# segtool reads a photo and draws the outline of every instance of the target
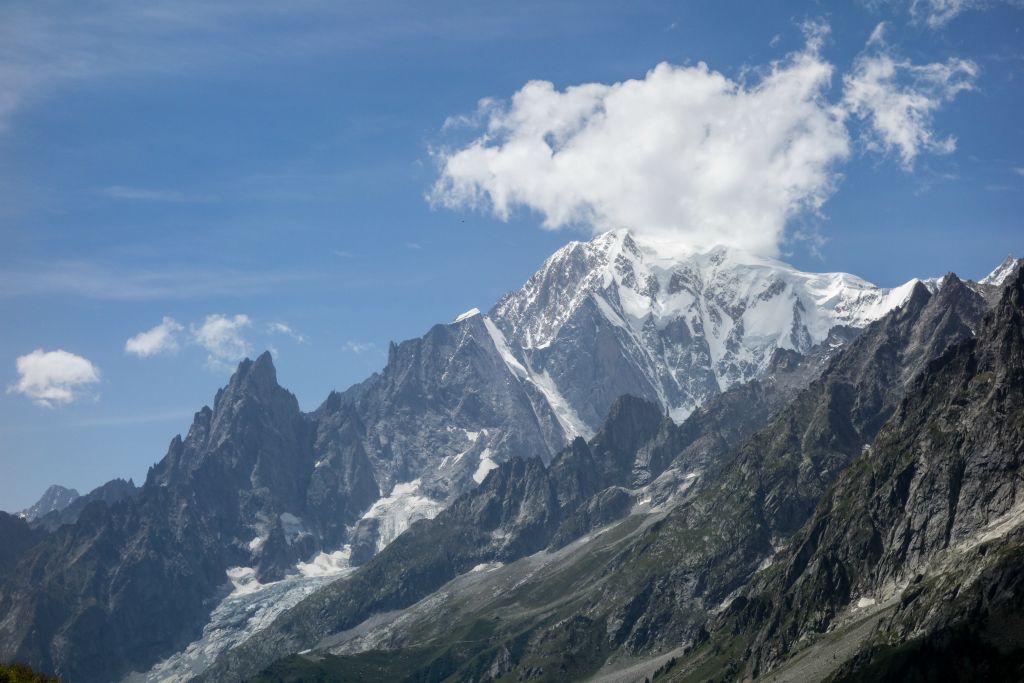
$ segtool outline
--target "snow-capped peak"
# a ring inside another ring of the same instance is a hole
[[[777,348],[805,351],[825,339],[835,325],[863,327],[905,301],[917,280],[888,290],[846,273],[805,273],[775,259],[721,246],[702,251],[677,246],[639,241],[625,229],[601,234],[588,242],[571,242],[553,254],[519,291],[502,298],[489,315],[504,334],[510,347],[519,347],[535,373],[544,370],[543,358],[560,339],[581,334],[577,328],[587,316],[598,315],[618,331],[628,362],[635,365],[673,416],[683,417],[716,392],[759,375]],[[709,372],[715,387],[704,386],[697,376]]]
[[[980,284],[1002,286],[1006,281],[1015,271],[1023,259],[1015,259],[1012,255],[1008,255],[1000,265],[995,268],[992,272],[980,280]]]

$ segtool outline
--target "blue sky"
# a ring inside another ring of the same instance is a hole
[[[448,158],[472,145],[496,114],[478,101],[492,97],[501,113],[518,111],[508,100],[532,80],[550,81],[556,91],[584,83],[613,84],[645,76],[662,61],[685,76],[701,62],[743,91],[755,89],[774,61],[784,70],[801,54],[833,69],[818,116],[842,104],[848,149],[822,168],[821,207],[789,216],[777,245],[783,258],[806,270],[847,270],[884,286],[951,271],[979,278],[1009,253],[1024,254],[1024,131],[1019,122],[1024,96],[1024,11],[1015,2],[946,2],[760,3],[708,2],[325,3],[308,0],[278,10],[273,3],[7,3],[0,7],[0,310],[5,321],[0,350],[0,509],[20,510],[54,482],[87,490],[117,475],[140,479],[227,378],[233,354],[274,348],[280,379],[307,409],[383,366],[389,341],[413,337],[471,307],[487,308],[503,293],[519,286],[560,244],[592,234],[585,221],[548,231],[560,199],[513,202],[506,217],[434,191]],[[922,92],[936,103],[920,123],[911,162],[870,116],[857,117],[845,79],[883,53],[901,68],[905,94]],[[74,400],[50,399],[48,407],[19,390],[18,357],[60,349],[88,360],[97,375],[75,387]],[[126,340],[161,323],[165,316],[179,324],[177,351],[142,357],[125,351]],[[954,65],[942,76],[915,66]],[[951,90],[948,76],[968,86]]]

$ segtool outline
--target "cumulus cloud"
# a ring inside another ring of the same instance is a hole
[[[275,322],[268,325],[267,328],[268,332],[275,334],[283,334],[290,337],[300,343],[306,343],[306,338],[302,334],[296,331],[289,325],[283,322]]]
[[[172,353],[177,351],[179,347],[177,335],[185,328],[172,318],[165,316],[160,324],[146,331],[141,332],[127,340],[125,344],[125,351],[143,358],[165,353]]]
[[[191,331],[192,340],[204,348],[208,352],[207,363],[208,367],[217,370],[229,369],[244,357],[252,355],[252,348],[241,332],[252,324],[248,315],[240,314],[230,317],[219,314],[207,315],[202,325],[198,327],[192,326]]]
[[[872,132],[866,138],[870,149],[898,153],[904,168],[911,168],[916,157],[923,151],[942,154],[952,152],[957,144],[953,136],[939,137],[932,131],[932,118],[935,111],[962,91],[971,89],[978,74],[978,65],[968,60],[950,59],[944,63],[916,65],[904,59],[898,59],[885,49],[880,28],[873,34],[871,44],[877,48],[858,56],[852,72],[844,77],[844,104],[851,113],[869,123]]]
[[[86,386],[100,381],[100,371],[95,365],[85,358],[63,350],[47,351],[37,349],[30,353],[16,359],[16,365],[19,378],[7,391],[25,395],[38,404],[46,407],[73,402],[81,396],[81,390]]]
[[[757,71],[752,81],[731,79],[701,63],[694,66],[657,65],[642,78],[610,84],[590,83],[558,90],[548,81],[530,81],[504,103],[485,99],[477,116],[484,131],[467,145],[437,152],[441,173],[428,198],[437,206],[488,210],[504,221],[517,207],[537,211],[547,229],[586,225],[596,233],[625,226],[644,240],[697,249],[722,244],[771,255],[777,253],[787,225],[796,215],[817,213],[836,188],[839,165],[850,155],[851,135],[848,127],[851,112],[871,122],[879,147],[896,146],[904,159],[911,159],[922,150],[942,151],[945,144],[930,133],[931,111],[965,87],[971,75],[967,61],[919,66],[889,58],[895,76],[878,69],[885,52],[880,31],[872,37],[871,55],[859,60],[854,77],[843,82],[852,92],[833,101],[827,97],[835,68],[820,55],[828,25],[815,21],[805,25],[806,47]]]

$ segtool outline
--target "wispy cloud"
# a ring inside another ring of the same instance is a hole
[[[340,3],[327,0],[298,0],[285,4],[262,0],[241,3],[228,0],[171,0],[159,3],[114,2],[92,3],[0,3],[0,132],[8,127],[15,112],[66,84],[141,74],[174,77],[239,66],[379,48],[381,44],[408,45],[418,38],[465,42],[484,41],[514,32],[535,17],[526,9],[513,9],[500,13],[468,10],[455,14],[438,13],[425,4],[422,8],[400,3]]]
[[[869,150],[897,152],[904,167],[910,169],[919,153],[926,152],[942,154],[953,152],[956,142],[953,136],[939,137],[932,130],[932,117],[935,111],[964,91],[973,89],[979,70],[973,61],[952,58],[943,63],[917,64],[894,56],[884,42],[884,24],[879,24],[871,35],[868,50],[857,58],[852,72],[844,76],[844,105],[853,114],[868,121],[872,132],[867,139]]]
[[[300,343],[306,343],[307,341],[306,337],[292,328],[291,326],[283,322],[272,322],[267,327],[267,331],[272,334],[282,334],[290,337]]]
[[[210,203],[220,201],[216,196],[190,194],[175,190],[143,188],[115,185],[100,189],[101,194],[111,199],[144,202],[195,203]]]
[[[66,426],[77,427],[112,427],[186,420],[192,417],[194,413],[187,410],[168,411],[130,415],[99,416],[70,420]]]
[[[40,263],[29,263],[0,269],[0,298],[54,295],[62,295],[93,299],[130,301],[186,299],[256,294],[279,290],[282,286],[306,283],[324,278],[321,273],[256,270],[245,272],[230,269],[177,267],[129,268],[88,261],[55,261]]]
[[[379,352],[379,348],[374,342],[364,342],[349,340],[342,345],[343,351],[360,355]]]

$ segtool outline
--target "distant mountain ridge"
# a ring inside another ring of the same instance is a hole
[[[383,680],[580,680],[603,668],[647,658],[655,664],[634,674],[639,680],[656,669],[658,659],[706,645],[708,626],[800,536],[821,500],[900,409],[901,401],[950,345],[970,342],[989,304],[975,286],[949,274],[935,287],[916,282],[907,301],[824,361],[801,388],[784,392],[784,407],[757,411],[758,395],[787,373],[777,351],[771,376],[733,387],[678,427],[660,415],[657,406],[638,399],[620,399],[591,443],[578,439],[545,470],[539,462],[510,461],[431,522],[422,522],[354,575],[315,592],[214,665],[200,680],[237,680],[250,677],[270,656],[298,652],[272,666],[255,680],[268,681],[366,676]],[[729,623],[695,663],[695,681],[717,670],[720,679],[742,678],[744,653],[730,649],[730,638],[742,624]],[[498,529],[472,522],[490,515],[461,515],[492,495],[500,496]],[[716,442],[722,424],[740,428],[729,438]],[[865,488],[861,485],[842,489],[855,499]],[[521,550],[502,554],[505,541]],[[515,544],[532,538],[532,548]],[[533,530],[524,536],[517,523]]]
[[[165,663],[185,679],[255,628],[240,613],[263,625],[277,616],[276,608],[258,599],[270,584],[283,605],[292,605],[325,581],[365,564],[406,530],[429,519],[485,482],[514,457],[534,456],[543,469],[578,436],[595,437],[606,415],[624,394],[638,396],[668,425],[687,415],[687,466],[713,469],[720,455],[826,368],[861,327],[909,297],[929,295],[938,284],[915,282],[894,290],[879,289],[850,275],[807,275],[775,262],[721,250],[688,256],[676,266],[638,245],[626,232],[616,232],[557,252],[522,290],[502,300],[487,315],[470,312],[451,323],[436,325],[422,337],[390,346],[387,366],[360,384],[330,395],[316,411],[302,414],[294,397],[279,385],[270,354],[244,361],[210,406],[198,411],[186,437],[176,436],[141,488],[116,482],[66,520],[58,516],[41,538],[25,533],[25,525],[10,525],[24,552],[0,587],[0,657],[21,659],[74,680],[105,680]],[[636,499],[614,492],[584,510],[559,509],[546,531],[562,545],[623,513]],[[601,481],[613,488],[651,485],[670,464],[666,449],[652,449],[628,463],[628,473],[605,462]],[[161,669],[152,669],[148,680],[168,680]],[[208,622],[216,611],[225,622]]]
[[[17,513],[17,515],[30,522],[54,512],[60,512],[81,496],[76,489],[68,488],[58,485],[50,485],[35,504]]]

